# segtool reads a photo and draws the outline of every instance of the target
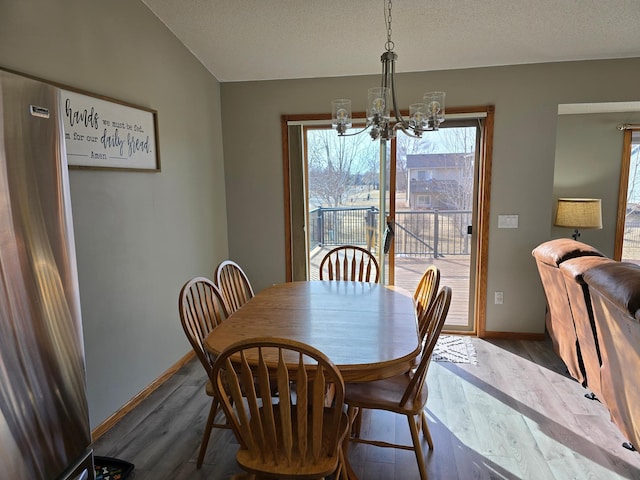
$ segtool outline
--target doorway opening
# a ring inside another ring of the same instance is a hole
[[[614,254],[614,259],[640,264],[640,128],[632,128],[624,130],[623,143],[623,153],[618,205],[618,213]]]
[[[391,142],[373,142],[366,134],[340,138],[331,128],[326,116],[283,116],[283,154],[285,165],[285,195],[288,280],[316,279],[319,264],[325,252],[336,245],[355,244],[368,249],[381,258],[385,284],[399,286],[412,293],[428,265],[435,264],[441,269],[442,285],[450,285],[455,292],[445,331],[483,335],[485,322],[489,195],[494,107],[481,107],[476,109],[460,109],[449,116],[438,132],[429,132],[417,141],[401,133]],[[387,254],[380,254],[383,227],[388,223],[394,231],[393,241]],[[380,166],[386,162],[384,175],[380,175]],[[379,215],[382,204],[384,216]]]
[[[476,251],[473,235],[475,224],[478,158],[480,150],[480,125],[477,119],[445,122],[438,131],[430,132],[418,140],[398,131],[395,152],[395,198],[394,207],[390,211],[395,229],[393,255],[389,259],[390,283],[414,291],[421,274],[431,265],[435,265],[441,271],[441,284],[450,286],[456,294],[448,314],[446,326],[448,330],[474,331],[474,314],[470,307],[473,303],[469,294],[473,292]]]

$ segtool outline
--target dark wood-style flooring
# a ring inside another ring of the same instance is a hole
[[[472,338],[477,350],[479,365],[432,362],[428,377],[430,392],[427,411],[435,448],[431,453],[424,446],[430,480],[515,479],[550,480],[588,479],[595,480],[640,479],[640,453],[626,450],[621,445],[625,440],[610,419],[604,405],[584,398],[584,388],[567,376],[563,365],[553,352],[550,341],[483,340]],[[116,457],[136,464],[132,480],[228,479],[231,475],[241,472],[234,460],[237,444],[230,431],[215,428],[202,469],[196,470],[195,463],[210,402],[204,391],[205,375],[201,366],[194,359],[93,444],[95,455]],[[349,459],[360,480],[411,480],[420,478],[412,452],[351,443]],[[362,434],[411,441],[405,418],[378,412],[367,412],[363,420]]]

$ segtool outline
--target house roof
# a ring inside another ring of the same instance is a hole
[[[141,0],[220,82],[225,82],[380,74],[381,67],[379,59],[385,48],[386,32],[383,0]],[[396,72],[412,72],[508,65],[640,56],[640,0],[571,1],[567,0],[396,0],[392,9],[392,37],[398,57]]]
[[[455,153],[447,153],[445,154],[408,154],[406,157],[406,165],[407,169],[422,168],[447,168],[460,167],[464,165],[465,159],[469,154]]]

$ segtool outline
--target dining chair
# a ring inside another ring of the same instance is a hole
[[[414,451],[417,461],[421,479],[426,480],[427,476],[419,435],[419,431],[421,427],[430,449],[433,449],[433,443],[426,419],[424,408],[427,402],[428,392],[426,378],[433,351],[442,330],[450,305],[452,292],[450,287],[446,286],[441,288],[427,314],[429,319],[426,327],[420,361],[416,367],[408,372],[394,377],[369,382],[345,384],[345,402],[348,406],[348,414],[351,421],[356,417],[357,412],[363,409],[379,409],[407,416],[413,444],[412,446],[369,439],[363,439],[357,436],[350,438],[352,442],[369,444],[381,447],[397,448]]]
[[[214,276],[216,284],[222,293],[227,305],[227,309],[230,315],[238,309],[254,296],[254,292],[248,277],[240,266],[236,262],[229,260],[225,260],[217,266]]]
[[[324,256],[320,264],[319,271],[319,280],[345,280],[350,281],[373,282],[377,283],[379,279],[379,265],[377,260],[371,252],[361,247],[350,245],[344,245],[332,249]]]
[[[317,349],[300,342],[276,337],[246,338],[230,346],[219,355],[213,366],[214,389],[240,445],[236,458],[241,468],[258,478],[281,478],[314,479],[334,474],[336,479],[347,477],[343,453],[343,447],[349,424],[344,408],[344,384],[340,372],[330,359]],[[325,406],[325,392],[329,384],[333,386],[334,397],[330,406]],[[270,387],[275,380],[278,390],[274,393]]]
[[[185,283],[180,292],[178,305],[181,322],[186,336],[207,374],[208,378],[205,390],[212,400],[196,466],[200,468],[203,462],[211,433],[213,428],[231,428],[227,423],[214,423],[220,406],[219,398],[215,395],[212,380],[212,369],[214,360],[204,346],[204,339],[212,331],[228,316],[224,300],[220,291],[212,281],[204,277],[194,277]]]
[[[414,293],[414,299],[416,314],[418,321],[419,338],[423,340],[426,334],[427,324],[430,317],[427,313],[429,308],[435,299],[439,288],[440,280],[440,269],[434,265],[430,265],[423,274]],[[358,410],[354,419],[352,419],[352,433],[359,437],[361,429],[362,415],[362,411]],[[423,355],[419,354],[416,358],[413,365],[417,365]]]
[[[425,271],[422,276],[414,293],[414,300],[416,307],[416,315],[419,320],[428,318],[424,314],[428,309],[434,300],[439,289],[440,279],[441,276],[439,268],[434,265],[430,265]],[[424,338],[424,332],[422,326],[420,326],[420,338]]]

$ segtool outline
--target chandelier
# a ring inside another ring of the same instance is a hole
[[[411,104],[409,108],[409,119],[405,121],[397,106],[394,76],[395,72],[395,63],[398,57],[394,50],[394,43],[391,39],[392,1],[388,0],[385,4],[385,20],[387,28],[387,40],[385,44],[386,51],[381,55],[382,69],[381,86],[368,89],[368,97],[366,126],[361,130],[351,134],[346,133],[352,126],[351,99],[339,99],[332,101],[332,125],[337,131],[340,136],[357,135],[369,129],[372,140],[393,138],[398,128],[411,137],[420,138],[423,132],[437,130],[444,120],[445,108],[445,92],[430,92],[424,94],[422,102]],[[393,120],[391,116],[390,107],[393,107]]]

